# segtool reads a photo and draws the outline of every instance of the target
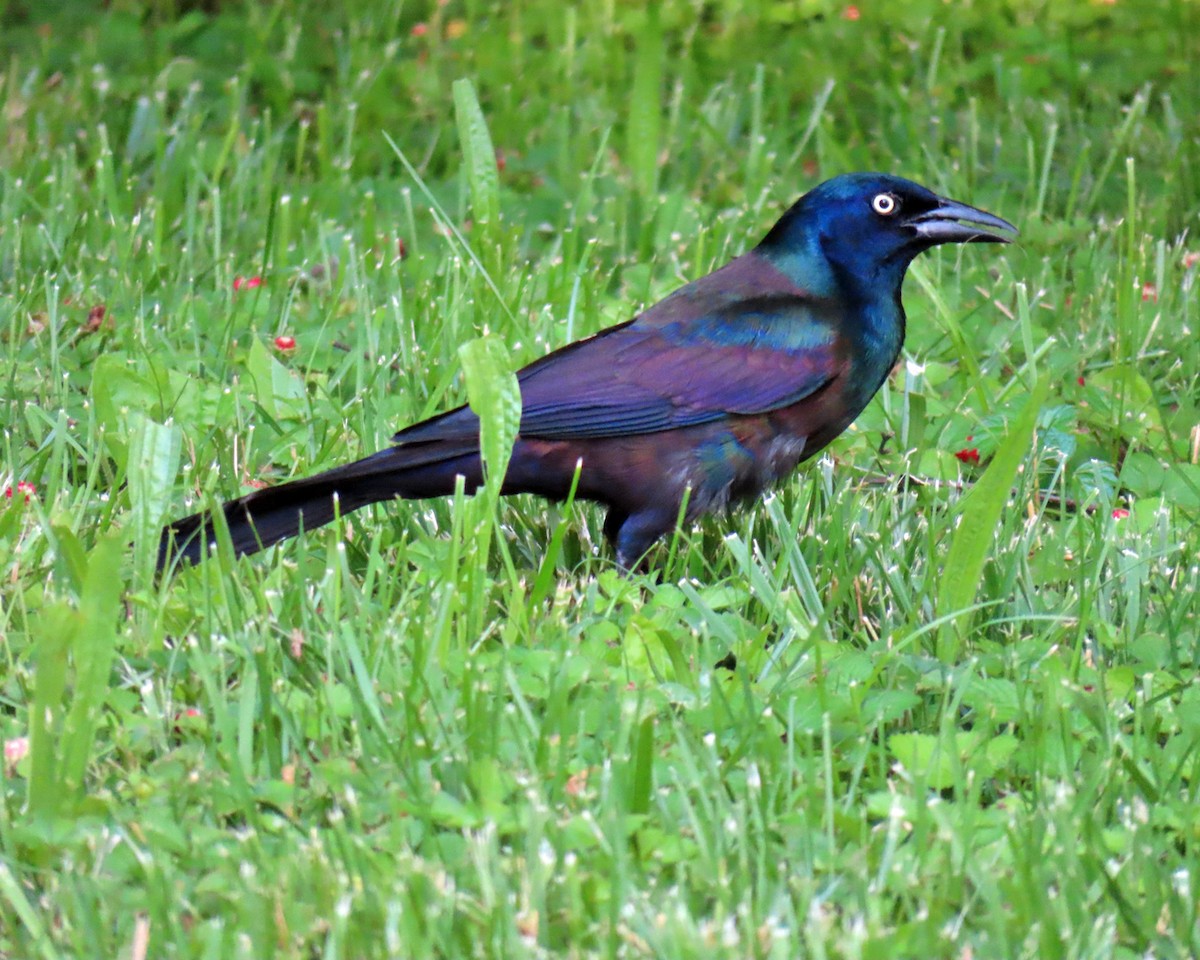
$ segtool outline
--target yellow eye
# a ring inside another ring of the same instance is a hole
[[[871,204],[874,211],[878,214],[884,216],[890,216],[895,213],[898,208],[899,204],[895,196],[888,193],[881,193],[874,197]]]

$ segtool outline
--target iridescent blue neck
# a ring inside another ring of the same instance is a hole
[[[775,243],[771,242],[776,230],[756,249],[774,266],[800,288],[819,298],[826,299],[837,297],[843,293],[842,284],[829,261],[824,255],[816,237],[802,233],[798,236],[780,238],[781,242]]]
[[[863,251],[854,246],[829,242],[794,207],[791,215],[780,221],[758,249],[760,253],[793,282],[813,295],[842,304],[840,328],[842,333],[858,345],[855,355],[855,393],[863,393],[864,401],[878,389],[899,356],[905,333],[905,317],[900,296],[904,276],[912,257],[908,251],[894,251],[891,256],[877,257],[863,256]],[[850,262],[840,262],[839,253],[846,254]]]

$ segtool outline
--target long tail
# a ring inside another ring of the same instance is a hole
[[[453,494],[457,475],[464,475],[468,491],[480,482],[479,455],[460,448],[432,456],[402,448],[391,448],[358,461],[309,477],[254,492],[220,506],[237,556],[252,554],[305,530],[311,530],[368,505],[397,498],[411,499]],[[213,514],[202,512],[174,521],[163,528],[159,546],[158,569],[163,572],[177,562],[194,564],[203,559],[216,539]]]

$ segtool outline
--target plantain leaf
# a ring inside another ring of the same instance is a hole
[[[179,427],[160,424],[140,412],[133,412],[129,417],[128,478],[135,542],[152,544],[151,553],[156,551],[159,532],[170,498],[182,446],[182,431]]]
[[[458,131],[467,170],[473,214],[478,221],[494,225],[499,222],[499,179],[494,146],[473,85],[469,79],[458,79],[452,85]]]
[[[519,387],[507,349],[501,340],[493,337],[483,337],[464,343],[458,351],[463,368],[470,407],[480,419],[480,446],[484,463],[486,488],[491,496],[498,496],[520,425],[521,415],[521,399]]]

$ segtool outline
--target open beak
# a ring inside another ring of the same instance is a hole
[[[1006,243],[1019,233],[1017,228],[1007,221],[984,211],[950,199],[940,198],[938,206],[913,218],[910,223],[917,235],[932,244],[955,242],[985,242]],[[984,227],[1009,232],[1013,236],[1007,236],[991,232]]]

